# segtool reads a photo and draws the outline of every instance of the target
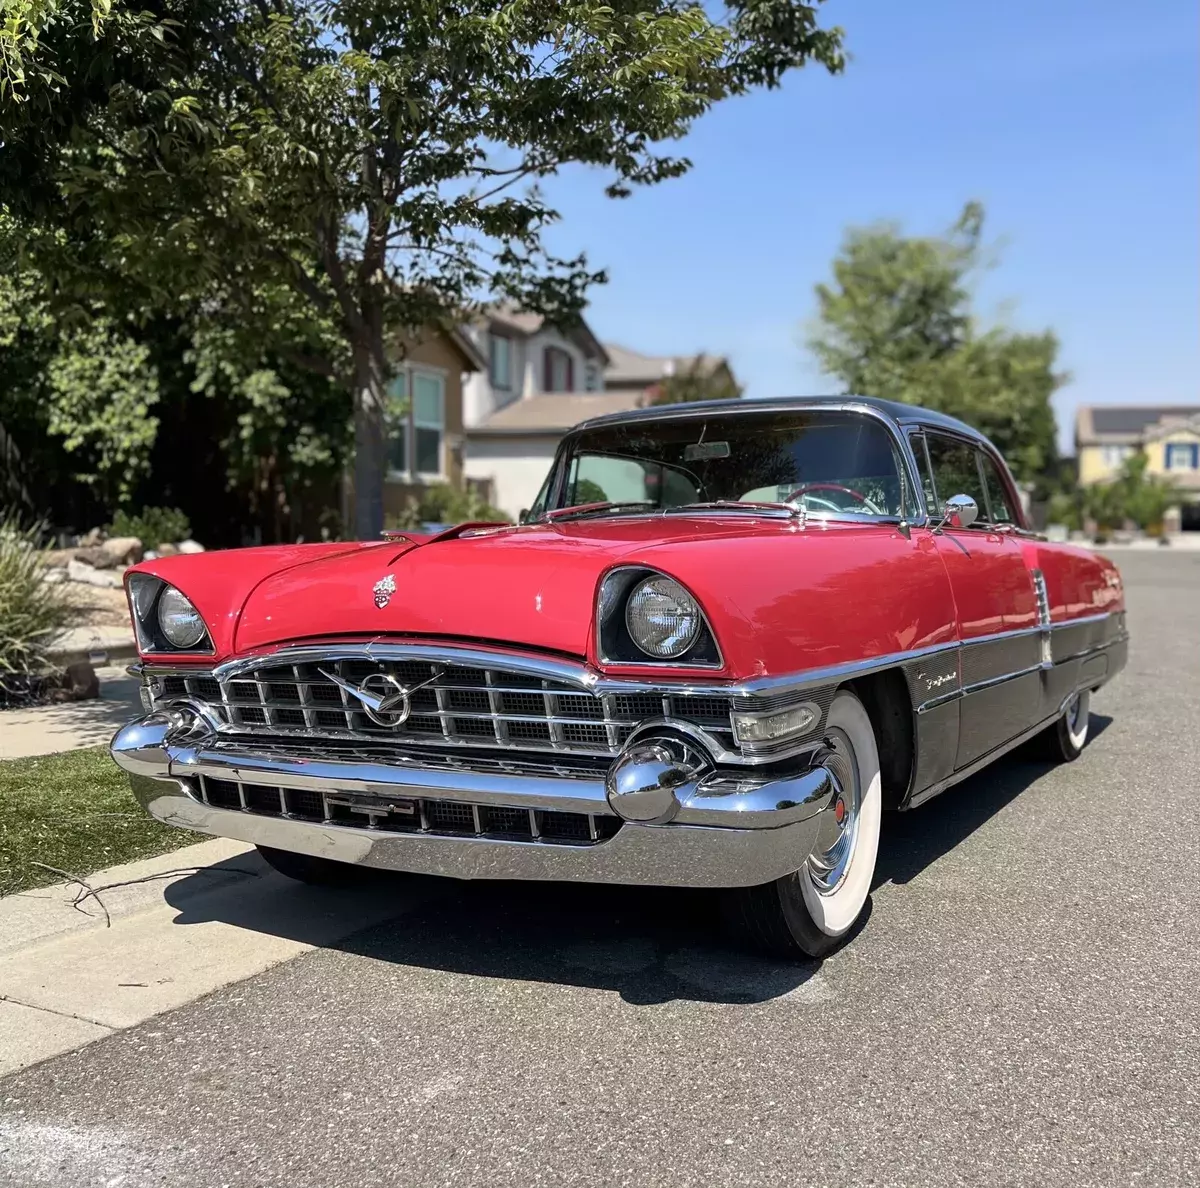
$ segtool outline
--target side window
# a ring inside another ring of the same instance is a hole
[[[963,494],[971,497],[978,505],[981,516],[985,516],[987,507],[976,461],[976,450],[968,443],[934,433],[927,433],[926,438],[934,485],[939,507],[954,495]]]
[[[1017,521],[1006,486],[992,457],[980,451],[979,458],[984,476],[984,481],[990,509],[990,523],[997,525],[1015,525]]]
[[[929,466],[929,462],[925,447],[925,439],[923,434],[910,434],[910,443],[916,462],[918,479],[922,488],[928,513],[930,517],[938,518],[939,514],[937,501]]]

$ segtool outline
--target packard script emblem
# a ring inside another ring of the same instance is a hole
[[[377,608],[382,609],[386,607],[396,590],[396,584],[394,575],[388,574],[375,584],[373,588],[374,602]]]

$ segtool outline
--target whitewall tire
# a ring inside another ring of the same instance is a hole
[[[1071,762],[1082,753],[1088,739],[1090,720],[1090,690],[1083,690],[1075,695],[1068,703],[1063,713],[1055,724],[1046,730],[1043,735],[1045,753],[1050,760],[1058,762]]]
[[[797,871],[770,884],[734,892],[729,906],[735,923],[755,944],[784,954],[820,957],[832,950],[860,918],[870,893],[877,859],[882,811],[881,769],[875,736],[867,711],[854,693],[844,688],[834,696],[825,728],[830,747],[825,761],[836,777],[841,790],[834,803],[821,814],[821,827],[811,852],[803,857]]]

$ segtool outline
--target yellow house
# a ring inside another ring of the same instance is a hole
[[[1185,530],[1200,530],[1200,404],[1167,406],[1141,405],[1109,405],[1081,406],[1076,413],[1075,444],[1080,484],[1089,485],[1114,479],[1127,458],[1140,450],[1148,457],[1148,471],[1173,481],[1180,491],[1179,526]]]

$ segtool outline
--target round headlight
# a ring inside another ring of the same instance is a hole
[[[670,659],[683,656],[695,641],[701,628],[701,613],[693,598],[678,582],[666,577],[654,576],[644,580],[635,587],[626,605],[625,618],[630,637],[639,649],[655,659]]]
[[[198,611],[182,593],[172,587],[168,587],[162,592],[158,605],[158,621],[164,636],[172,646],[182,649],[192,648],[204,639],[206,631],[204,623]]]

